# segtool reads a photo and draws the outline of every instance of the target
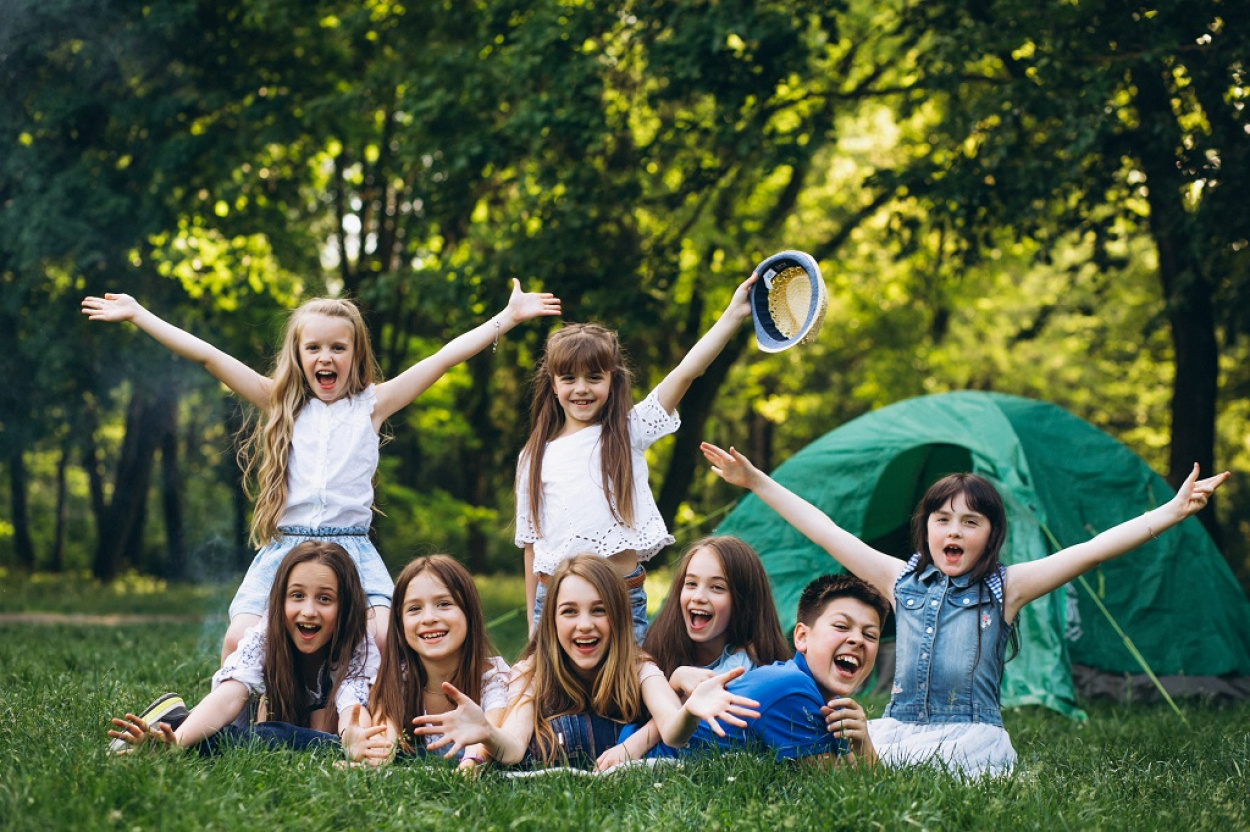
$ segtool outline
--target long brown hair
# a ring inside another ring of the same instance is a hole
[[[522,660],[527,667],[518,686],[531,693],[514,700],[511,709],[531,695],[534,709],[534,736],[541,756],[548,764],[560,757],[560,747],[550,724],[555,717],[567,714],[591,713],[620,722],[640,722],[646,714],[639,679],[639,665],[650,658],[636,646],[627,591],[623,580],[605,559],[596,555],[582,554],[562,562],[548,582],[546,598],[536,631],[525,649]],[[556,625],[561,583],[571,576],[580,577],[592,585],[603,602],[610,626],[604,658],[592,680],[585,680],[559,643]]]
[[[530,519],[534,529],[541,535],[542,465],[546,444],[556,437],[566,421],[554,387],[554,377],[567,374],[602,373],[610,377],[610,395],[599,416],[601,424],[600,454],[603,495],[614,517],[627,526],[632,526],[634,518],[633,470],[628,418],[633,406],[631,395],[632,379],[616,334],[596,324],[569,324],[550,335],[532,377],[531,432],[519,459],[528,472]]]
[[[643,646],[668,676],[679,666],[697,665],[696,646],[689,636],[680,600],[687,569],[692,558],[699,550],[708,549],[719,559],[728,585],[730,598],[729,624],[725,632],[727,646],[745,649],[753,664],[760,666],[790,659],[792,654],[781,627],[765,570],[755,550],[742,540],[731,536],[711,536],[696,541],[688,546],[676,567],[667,598],[648,630]]]
[[[303,325],[312,314],[346,319],[352,327],[353,362],[345,387],[347,396],[356,395],[383,378],[373,352],[364,320],[358,308],[349,300],[315,297],[291,312],[271,374],[273,385],[271,402],[262,418],[257,421],[239,452],[245,475],[244,482],[249,496],[256,500],[250,534],[252,546],[263,546],[278,536],[277,524],[287,500],[287,478],[290,449],[296,417],[312,395],[300,364],[299,344]]]
[[[429,676],[419,655],[406,639],[403,625],[404,603],[409,584],[421,574],[428,571],[445,586],[456,604],[465,615],[467,631],[460,653],[459,662],[451,683],[474,702],[481,703],[483,675],[489,667],[488,661],[496,653],[487,632],[480,596],[472,577],[465,567],[447,555],[438,554],[415,559],[405,567],[396,581],[392,601],[389,625],[378,674],[370,694],[370,711],[376,723],[388,720],[396,725],[404,751],[413,751],[412,719],[425,712],[424,693]]]
[[[266,649],[262,670],[270,719],[308,728],[311,715],[306,693],[304,655],[294,648],[286,629],[284,607],[290,575],[296,566],[308,562],[320,563],[331,569],[338,582],[336,624],[329,644],[324,666],[331,678],[331,689],[322,691],[333,705],[333,693],[345,675],[364,669],[351,666],[351,659],[358,644],[368,636],[367,625],[368,602],[361,586],[357,568],[344,548],[338,544],[323,540],[306,540],[293,547],[280,563],[269,594]]]

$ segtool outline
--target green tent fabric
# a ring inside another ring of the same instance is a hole
[[[1002,558],[1007,565],[1043,557],[1054,551],[1050,538],[1069,546],[1169,500],[1175,491],[1127,447],[1085,422],[1048,403],[995,393],[959,392],[907,400],[859,417],[814,441],[773,472],[775,479],[819,507],[843,528],[891,555],[909,556],[909,516],[927,487],[944,474],[970,470],[989,479],[1002,494],[1008,514],[1008,534]],[[1202,525],[1192,517],[1158,538],[1087,573],[1086,579],[1157,675],[1250,676],[1250,604]],[[1092,599],[1073,583],[1029,604],[1018,617],[1022,646],[1019,656],[1007,664],[1002,691],[1004,706],[1038,704],[1081,719],[1072,679],[1072,662],[1112,673],[1135,674],[1143,670]],[[786,631],[791,630],[800,590],[819,574],[842,571],[827,553],[810,542],[754,496],[748,494],[717,528],[718,533],[736,535],[751,544],[763,559]]]

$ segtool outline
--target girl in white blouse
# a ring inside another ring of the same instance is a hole
[[[302,748],[337,744],[339,735],[353,759],[384,756],[390,747],[370,728],[364,707],[379,664],[378,652],[366,629],[366,599],[352,561],[343,547],[328,541],[305,541],[290,551],[279,564],[264,623],[247,631],[238,650],[231,654],[212,679],[212,690],[190,711],[162,709],[163,717],[153,725],[146,718],[153,708],[141,715],[127,714],[124,719],[113,719],[111,751],[123,751],[151,740],[177,747],[196,747],[204,754],[215,750],[228,738],[236,741],[254,738],[269,744]],[[177,698],[167,694],[158,703]]]
[[[379,646],[385,643],[386,616],[374,610],[389,607],[393,583],[381,558],[368,536],[373,500],[373,479],[378,463],[379,430],[387,418],[410,403],[449,370],[497,341],[500,334],[533,317],[560,314],[560,301],[547,293],[524,293],[515,279],[508,307],[487,322],[458,337],[391,380],[382,381],[362,315],[350,301],[324,298],[306,301],[290,316],[272,375],[265,376],[209,344],[155,316],[125,293],[84,298],[81,309],[91,320],[130,321],[170,350],[205,367],[212,375],[263,413],[246,445],[248,483],[256,473],[256,502],[252,526],[252,543],[261,547],[230,607],[230,623],[223,645],[223,660],[235,650],[243,633],[260,619],[279,561],[293,546],[307,539],[328,539],[344,547],[355,561],[370,604],[369,625]]]
[[[456,560],[443,554],[417,558],[405,567],[396,581],[390,624],[377,680],[371,692],[370,713],[373,724],[384,726],[387,745],[405,755],[441,750],[440,736],[413,736],[412,720],[423,715],[444,713],[456,707],[441,685],[448,682],[480,706],[488,719],[499,724],[508,700],[509,666],[493,649],[486,627],[480,597],[471,574]],[[447,757],[461,753],[460,766],[467,769],[483,762],[482,749],[475,747],[448,750]]]
[[[568,325],[551,335],[533,377],[532,430],[518,461],[516,484],[516,545],[524,549],[527,607],[532,634],[540,617],[548,579],[562,562],[576,554],[591,553],[605,558],[627,582],[635,638],[640,644],[647,626],[643,563],[672,541],[649,487],[645,450],[658,439],[677,430],[681,423],[675,408],[693,381],[710,366],[751,311],[747,293],[757,276],[753,274],[737,288],[720,318],[640,405],[632,404],[630,377],[616,333],[594,324]]]

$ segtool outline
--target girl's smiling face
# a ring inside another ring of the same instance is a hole
[[[960,576],[972,570],[984,554],[992,529],[991,524],[985,515],[969,508],[965,494],[961,492],[955,495],[942,506],[927,516],[927,534],[929,550],[934,564],[941,572],[951,577]]]
[[[576,575],[568,575],[560,582],[556,600],[555,620],[557,640],[561,649],[570,659],[581,676],[587,679],[592,678],[605,657],[608,648],[611,628],[606,606],[595,587],[588,580]]]
[[[405,642],[425,661],[456,660],[467,637],[467,617],[448,588],[436,576],[432,570],[426,569],[415,576],[408,585],[403,599],[402,618]]]
[[[351,378],[354,358],[353,326],[348,319],[314,313],[307,316],[300,326],[298,339],[299,359],[306,383],[314,396],[323,402],[331,403],[346,395]]]
[[[284,623],[287,634],[299,653],[312,656],[328,649],[334,634],[339,610],[338,595],[339,589],[337,577],[328,565],[314,561],[306,561],[295,566],[290,572],[284,597]]]
[[[695,644],[697,660],[705,666],[717,659],[725,648],[726,634],[732,612],[732,602],[729,585],[721,559],[711,547],[703,546],[693,552],[688,561],[679,599],[687,634]]]
[[[598,423],[609,398],[612,384],[611,374],[603,371],[588,371],[574,372],[553,376],[552,383],[559,404],[565,416],[565,433],[573,432]]]

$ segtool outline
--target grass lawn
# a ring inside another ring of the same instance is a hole
[[[349,828],[646,829],[967,828],[990,829],[1250,829],[1250,705],[1214,707],[1182,701],[1189,728],[1164,706],[1127,707],[1085,702],[1091,720],[1081,725],[1036,708],[1005,715],[1022,764],[1015,777],[967,783],[933,772],[817,771],[739,755],[688,762],[679,768],[629,771],[600,779],[558,775],[511,781],[492,771],[473,781],[438,763],[420,763],[379,770],[345,770],[335,767],[335,755],[237,750],[210,761],[171,753],[112,758],[105,753],[107,717],[142,707],[157,694],[172,689],[194,703],[207,691],[224,629],[221,592],[177,588],[151,591],[140,606],[145,613],[202,613],[203,622],[164,621],[119,626],[0,623],[0,829],[318,829]],[[504,653],[512,657],[524,634],[523,622],[508,613],[516,603],[517,582],[487,578],[482,584]],[[12,592],[0,591],[0,611],[73,611],[69,589],[37,603],[16,603]],[[133,612],[132,598],[120,592],[107,604],[97,596],[87,607],[92,614]]]

